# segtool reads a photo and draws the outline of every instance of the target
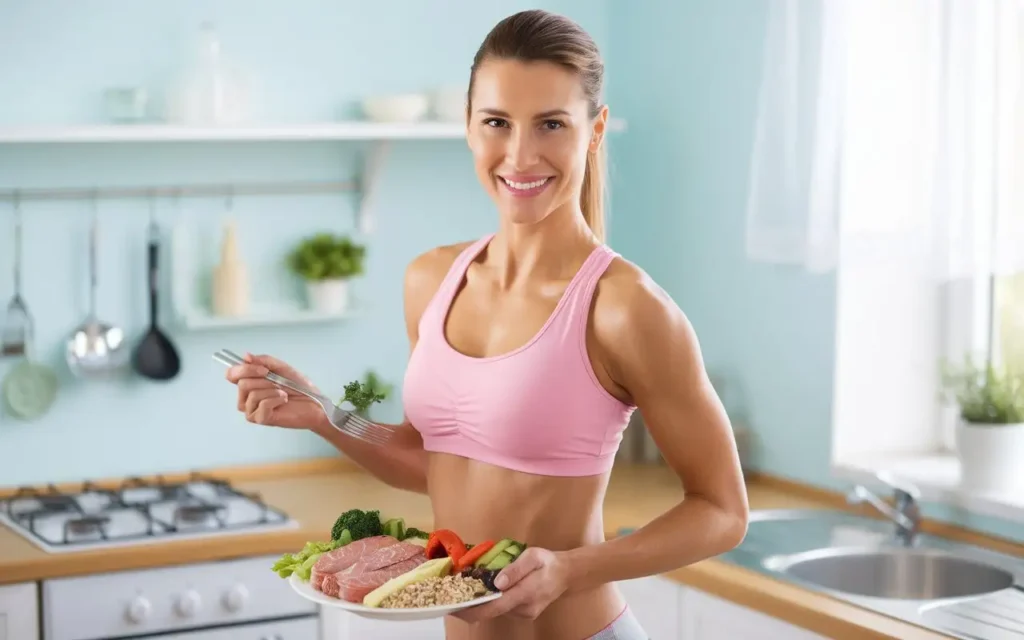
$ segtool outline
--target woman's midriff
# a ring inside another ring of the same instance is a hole
[[[609,474],[583,477],[552,477],[522,473],[446,454],[431,454],[428,475],[428,484],[436,528],[451,528],[468,542],[509,537],[534,546],[556,551],[601,543],[604,539],[602,507]],[[625,604],[615,585],[605,585],[597,588],[573,593],[554,601],[535,621],[510,615],[471,625],[452,617],[446,618],[447,640],[583,640],[598,632],[620,614]]]

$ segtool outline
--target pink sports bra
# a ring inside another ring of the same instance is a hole
[[[404,376],[403,401],[406,417],[421,434],[426,451],[453,454],[523,472],[555,476],[582,476],[602,473],[610,468],[634,406],[625,404],[607,392],[594,374],[586,349],[586,329],[591,300],[599,278],[617,254],[603,244],[594,250],[571,281],[550,317],[531,340],[515,350],[494,357],[476,358],[457,351],[447,341],[444,328],[449,308],[471,262],[482,252],[494,234],[474,242],[458,256],[419,321],[419,335]]]

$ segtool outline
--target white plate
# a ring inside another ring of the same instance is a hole
[[[288,579],[291,586],[300,596],[323,606],[344,610],[363,617],[382,620],[407,621],[437,618],[493,600],[501,596],[500,592],[492,593],[458,604],[415,608],[389,609],[364,606],[360,603],[355,603],[328,596],[312,588],[309,582],[301,580],[294,572]]]

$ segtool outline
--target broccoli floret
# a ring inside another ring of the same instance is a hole
[[[429,533],[426,532],[414,527],[410,527],[405,529],[404,537],[403,535],[402,539],[404,540],[412,538],[429,539]]]
[[[357,509],[352,509],[340,515],[332,528],[331,537],[335,540],[339,539],[342,535],[343,530],[347,529],[353,541],[368,537],[382,535],[383,532],[378,510],[368,511]]]

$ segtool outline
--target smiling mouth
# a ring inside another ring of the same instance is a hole
[[[517,197],[532,197],[544,191],[549,184],[553,181],[554,177],[550,176],[527,181],[513,181],[499,176],[499,182],[513,195]]]

